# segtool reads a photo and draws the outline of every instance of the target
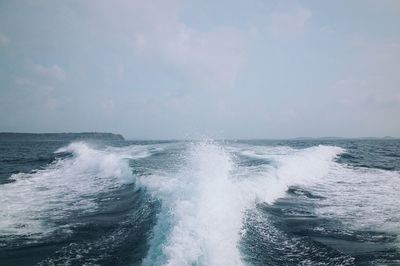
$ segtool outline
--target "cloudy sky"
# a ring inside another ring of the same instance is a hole
[[[305,136],[400,136],[400,0],[281,1],[248,0],[194,1],[104,1],[100,0],[66,1],[38,0],[14,1],[0,1],[0,131],[35,132],[58,132],[103,131],[121,133],[130,138],[152,139],[213,137],[234,138],[283,138]]]

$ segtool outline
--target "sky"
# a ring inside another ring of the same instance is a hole
[[[281,1],[249,0],[192,1],[170,0],[119,1],[85,0],[79,1],[25,0],[17,1],[5,0],[0,2],[0,131],[23,132],[76,132],[91,131],[120,133],[131,139],[232,138],[281,138],[339,136],[345,137],[390,136],[400,137],[400,0]]]

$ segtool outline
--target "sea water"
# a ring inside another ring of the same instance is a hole
[[[327,140],[223,141],[208,140],[200,141],[32,141],[0,141],[0,265],[400,265],[400,140],[331,139]]]

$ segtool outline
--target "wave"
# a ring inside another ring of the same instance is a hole
[[[49,165],[44,169],[35,171],[31,173],[20,173],[10,176],[16,182],[0,185],[0,204],[2,208],[0,215],[0,235],[29,236],[42,236],[57,230],[56,221],[76,211],[83,212],[93,211],[96,207],[95,195],[112,190],[134,181],[127,159],[137,159],[146,157],[150,154],[145,146],[132,146],[120,148],[109,147],[103,150],[94,149],[84,142],[78,142],[59,149],[55,153],[68,153],[73,156],[57,160]]]
[[[400,213],[399,194],[396,188],[400,188],[400,172],[367,167],[353,166],[335,162],[336,157],[339,161],[342,156],[348,156],[342,148],[321,145],[301,150],[297,150],[287,147],[256,147],[240,150],[242,155],[260,159],[273,160],[277,163],[276,174],[277,178],[269,181],[263,185],[263,181],[256,181],[260,191],[271,191],[267,198],[263,198],[264,202],[271,203],[285,191],[289,186],[300,185],[307,188],[308,193],[313,192],[321,201],[315,211],[319,217],[337,219],[350,228],[357,230],[375,230],[398,234],[400,230],[400,217],[395,213]]]
[[[299,196],[298,200],[313,201],[312,213],[319,217],[338,220],[342,223],[366,230],[379,228],[388,232],[399,233],[399,216],[392,213],[400,213],[397,202],[400,177],[399,172],[356,167],[341,163],[340,158],[346,151],[339,147],[323,145],[300,149],[285,146],[273,147],[244,144],[223,144],[212,141],[194,143],[180,142],[166,144],[95,148],[83,142],[73,143],[56,151],[55,161],[47,165],[44,169],[33,172],[11,175],[16,182],[0,185],[0,241],[11,236],[31,239],[51,234],[57,238],[60,234],[68,236],[76,223],[85,219],[67,219],[79,215],[93,214],[96,210],[103,210],[104,205],[98,205],[105,197],[113,202],[122,190],[131,196],[133,186],[124,186],[133,183],[141,189],[140,200],[154,203],[155,208],[150,211],[155,215],[158,211],[156,224],[152,229],[155,219],[148,227],[141,227],[136,224],[134,215],[129,217],[128,227],[147,232],[145,238],[152,232],[152,237],[148,243],[143,239],[146,252],[140,254],[143,265],[242,265],[249,259],[246,248],[254,248],[247,241],[256,231],[263,235],[259,239],[270,244],[260,248],[260,253],[271,247],[281,252],[292,250],[284,256],[298,255],[296,261],[314,252],[311,242],[295,239],[283,232],[267,219],[262,210],[288,194]],[[131,161],[150,156],[149,160],[138,162]],[[140,218],[141,207],[127,205],[134,210],[138,209]],[[326,249],[318,249],[322,258]],[[348,256],[338,257],[346,261]]]
[[[358,230],[375,230],[398,234],[400,231],[400,207],[399,203],[400,171],[390,171],[386,170],[338,165],[326,178],[325,182],[317,186],[315,186],[309,188],[325,196],[323,203],[316,211],[319,216],[338,219],[349,227]],[[400,239],[397,240],[400,244]]]
[[[325,178],[331,169],[337,165],[335,159],[345,151],[341,148],[332,146],[324,146],[321,145],[299,150],[288,147],[257,147],[255,154],[248,150],[241,151],[241,155],[252,156],[258,158],[262,158],[268,161],[272,160],[273,164],[265,165],[251,169],[250,173],[245,172],[244,175],[252,178],[245,178],[241,184],[241,188],[244,194],[255,196],[261,201],[271,204],[278,198],[284,196],[289,187],[295,185],[309,185],[317,182],[321,182],[321,178]],[[260,171],[260,167],[266,170]]]
[[[239,245],[242,233],[246,233],[242,223],[247,210],[255,207],[255,203],[262,202],[271,203],[278,198],[284,195],[289,186],[323,178],[328,172],[335,159],[343,150],[336,147],[319,146],[301,150],[295,150],[287,147],[279,153],[269,151],[258,151],[257,155],[269,159],[273,158],[277,164],[253,168],[240,168],[235,162],[235,154],[213,142],[204,142],[196,144],[191,144],[186,154],[186,167],[175,175],[153,175],[142,177],[138,181],[141,186],[145,187],[157,198],[161,199],[163,206],[163,211],[159,214],[158,223],[154,230],[154,236],[150,244],[150,249],[143,265],[242,265],[242,260]],[[247,156],[249,151],[242,151]],[[229,150],[235,150],[232,146]]]

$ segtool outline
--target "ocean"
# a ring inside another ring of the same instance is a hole
[[[271,265],[400,265],[400,139],[347,139],[299,140],[253,140],[243,141],[221,140],[185,141],[74,141],[60,140],[0,141],[0,265]]]

